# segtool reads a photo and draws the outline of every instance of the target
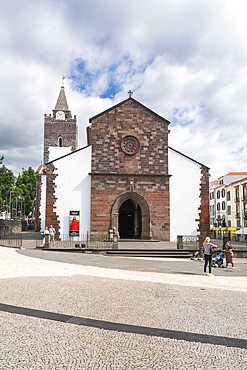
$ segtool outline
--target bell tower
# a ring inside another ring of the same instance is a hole
[[[64,86],[61,86],[61,88],[53,113],[48,116],[45,113],[44,118],[44,164],[49,163],[49,147],[71,147],[71,151],[77,150],[78,145],[78,133],[77,120],[75,114],[73,119],[71,113],[68,107],[67,101],[66,99]]]

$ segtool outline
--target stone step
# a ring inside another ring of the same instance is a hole
[[[158,240],[152,239],[154,240],[146,239],[119,239],[118,241],[119,243],[124,242],[135,242],[139,243],[137,242],[141,243],[141,242],[145,243],[160,242],[160,240],[156,239]]]
[[[104,255],[109,256],[115,256],[136,257],[141,257],[172,258],[189,258],[193,255],[193,251],[189,250],[140,250],[142,249],[134,250],[123,250],[120,249],[116,250],[108,250],[108,251],[104,253]]]

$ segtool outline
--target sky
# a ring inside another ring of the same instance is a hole
[[[0,48],[1,52],[0,65],[0,154],[4,154],[4,164],[17,175],[24,168],[32,167],[36,169],[43,159],[43,132],[44,114],[52,113],[60,90],[62,74],[66,77],[64,82],[67,101],[72,114],[77,116],[79,129],[79,147],[86,145],[85,127],[89,125],[89,118],[105,110],[127,98],[129,89],[133,90],[133,98],[170,121],[169,146],[210,167],[211,181],[231,171],[247,171],[247,73],[247,26],[246,19],[247,3],[243,0],[132,0],[11,0],[7,1],[0,0]]]

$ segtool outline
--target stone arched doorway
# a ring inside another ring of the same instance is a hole
[[[112,206],[111,213],[111,226],[116,228],[119,233],[121,238],[135,238],[150,239],[152,236],[151,232],[150,215],[150,210],[147,202],[144,197],[139,194],[135,192],[131,191],[132,192],[127,192],[119,196],[115,201]]]
[[[122,203],[122,204],[119,209],[119,215],[118,230],[120,237],[124,239],[128,238],[135,239],[139,239],[141,235],[142,227],[142,222],[141,224],[142,216],[141,209],[138,203],[131,199],[129,199]]]

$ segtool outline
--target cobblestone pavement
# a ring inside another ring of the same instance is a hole
[[[247,327],[246,323],[247,299],[247,278],[243,276],[220,276],[208,277],[200,275],[169,274],[146,271],[134,271],[73,264],[39,259],[19,253],[14,249],[0,247],[0,327],[0,369],[50,369],[196,369],[247,369]]]

